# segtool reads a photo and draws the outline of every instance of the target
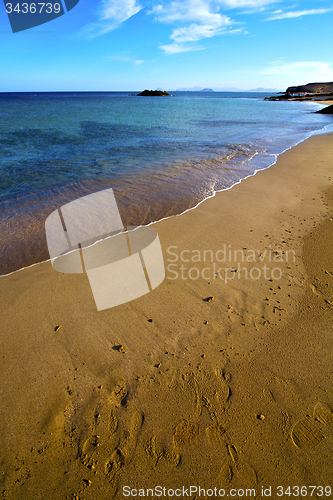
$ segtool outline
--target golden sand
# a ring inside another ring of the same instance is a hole
[[[130,489],[141,489],[146,498],[155,498],[145,489],[159,486],[174,490],[191,486],[217,490],[210,498],[219,498],[218,490],[253,489],[260,498],[262,488],[272,487],[272,498],[278,498],[277,486],[332,486],[333,448],[333,224],[332,220],[333,134],[313,137],[282,154],[274,166],[209,199],[195,209],[155,224],[162,244],[166,267],[166,279],[157,289],[132,302],[98,313],[86,276],[56,273],[48,262],[1,278],[0,299],[1,303],[0,496],[8,500],[62,499],[106,500],[126,498]],[[190,498],[205,498],[192,490]]]

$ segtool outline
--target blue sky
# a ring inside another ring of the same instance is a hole
[[[333,81],[333,55],[332,46],[333,0],[318,0],[293,2],[265,0],[166,0],[80,0],[79,4],[68,13],[44,25],[14,34],[11,31],[4,4],[0,2],[0,37],[2,49],[0,55],[0,91],[113,90],[136,90],[160,88],[170,89],[198,87],[251,89],[259,87],[284,89],[288,86],[317,81]]]

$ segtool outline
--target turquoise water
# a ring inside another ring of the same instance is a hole
[[[218,190],[229,187],[258,169],[267,167],[275,161],[277,155],[333,121],[331,117],[312,113],[321,106],[311,103],[263,101],[265,94],[243,93],[208,93],[176,92],[170,97],[140,97],[126,93],[58,93],[0,94],[0,242],[1,246],[0,275],[48,257],[43,229],[46,216],[60,205],[78,197],[108,187],[113,187],[124,223],[129,225],[147,223],[185,210]]]

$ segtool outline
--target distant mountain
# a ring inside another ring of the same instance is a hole
[[[216,88],[213,90],[217,91],[224,92],[265,92],[270,93],[279,92],[279,90],[275,88],[267,88],[259,87],[255,89],[247,89],[245,90],[232,87],[233,88],[227,87],[223,87],[225,88]]]
[[[234,87],[223,87],[221,88],[214,88],[215,91],[220,92],[242,92],[244,91]]]
[[[176,89],[176,91],[196,91],[194,92],[200,91],[204,88],[196,86],[195,87],[187,88],[188,87],[180,88]]]
[[[275,92],[279,92],[279,89],[273,88],[269,88],[257,87],[259,88],[247,90],[247,92],[268,92],[270,93]]]
[[[178,88],[177,91],[181,91],[208,92],[265,92],[270,93],[279,92],[279,89],[273,88],[264,88],[260,87],[255,89],[245,90],[240,89],[235,87],[221,87],[207,88],[197,87],[193,87],[191,88]]]

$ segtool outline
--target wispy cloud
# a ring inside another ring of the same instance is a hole
[[[330,63],[313,61],[302,61],[300,62],[286,63],[276,62],[272,63],[261,71],[262,74],[278,76],[298,78],[302,79],[303,81],[328,80],[333,80],[333,69]]]
[[[292,18],[296,18],[308,15],[324,14],[333,10],[332,8],[326,9],[323,8],[319,9],[314,9],[298,11],[292,11],[286,12],[278,11],[274,13],[266,20],[274,20]]]
[[[174,37],[175,32],[170,36],[176,40],[173,43],[165,45],[159,46],[165,53],[170,54],[175,54],[175,53],[192,51],[205,50],[205,47],[194,45],[188,45],[188,42],[193,42],[219,34],[247,34],[247,31],[242,28],[238,29],[229,30],[225,30],[221,28],[217,33],[217,31],[213,32],[210,27],[204,26],[200,26],[192,29],[186,32],[184,27]],[[175,30],[176,32],[179,30]]]
[[[257,9],[263,7],[267,6],[273,3],[278,3],[276,2],[280,0],[217,0],[217,3],[227,8],[233,9],[240,8],[246,8],[248,7]]]
[[[102,0],[98,13],[99,17],[99,21],[88,25],[85,30],[89,35],[93,37],[105,34],[117,28],[120,24],[140,11],[143,7],[135,0]]]
[[[170,36],[171,43],[159,46],[166,54],[174,54],[180,52],[199,50],[203,50],[204,47],[198,47],[195,43],[201,40],[213,37],[225,33],[234,32],[241,32],[241,30],[232,30],[231,28],[234,23],[229,17],[220,12],[221,6],[218,2],[210,0],[175,0],[169,3],[159,4],[153,7],[150,13],[154,15],[156,21],[163,23],[181,25],[175,28]]]
[[[173,24],[174,28],[170,36],[172,42],[159,46],[163,51],[169,54],[180,52],[196,50],[203,50],[195,44],[204,39],[210,38],[223,33],[240,33],[245,31],[231,29],[231,24],[236,25],[223,11],[248,8],[256,11],[265,9],[269,5],[281,0],[150,0],[151,8],[147,13],[154,16],[155,21],[166,24]],[[123,22],[139,12],[148,4],[149,0],[101,0],[97,13],[98,21],[89,24],[84,30],[85,34],[91,37],[103,35],[115,29]]]
[[[105,56],[105,59],[112,60],[120,61],[133,64],[137,66],[140,65],[146,61],[124,56]]]
[[[188,45],[175,43],[170,43],[172,44],[162,45],[159,47],[167,54],[174,54],[184,52],[196,51],[201,50],[205,50],[203,49],[205,48],[192,45]]]
[[[223,23],[217,26],[211,25],[207,25],[191,24],[190,26],[186,27],[179,28],[174,30],[170,38],[177,42],[183,43],[186,42],[194,42],[200,40],[204,38],[208,38],[213,36],[220,32],[223,27]],[[229,24],[228,22],[225,24]]]
[[[198,22],[202,24],[211,24],[216,25],[220,23],[222,17],[227,17],[220,14],[216,5],[214,9],[211,0],[174,0],[174,1],[156,5],[152,9],[149,13],[154,14],[156,20],[166,23],[185,22]]]

